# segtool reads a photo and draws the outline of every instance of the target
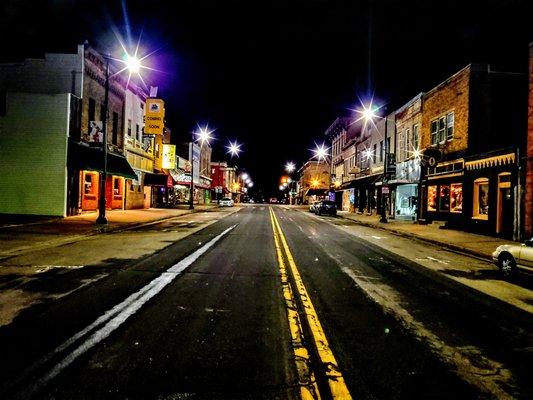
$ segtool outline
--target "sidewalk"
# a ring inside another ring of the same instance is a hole
[[[437,226],[417,224],[409,221],[390,219],[388,223],[379,223],[379,215],[364,215],[342,211],[337,214],[343,218],[352,220],[362,225],[374,228],[386,230],[405,237],[412,237],[456,251],[457,251],[492,261],[491,255],[497,246],[504,244],[516,244],[516,242],[494,237],[481,235],[452,229],[441,229]]]
[[[195,205],[195,210],[189,210],[187,204],[176,208],[161,209],[157,208],[130,210],[112,210],[105,212],[108,220],[108,225],[99,225],[95,223],[98,213],[94,212],[64,218],[38,219],[25,218],[17,220],[13,219],[4,224],[0,225],[0,259],[22,253],[31,248],[32,250],[75,242],[85,237],[103,233],[117,231],[141,225],[196,212],[207,212],[219,209],[217,205]]]

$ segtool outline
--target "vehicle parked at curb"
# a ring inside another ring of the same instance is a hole
[[[315,214],[318,215],[322,215],[327,214],[325,215],[335,216],[337,215],[337,211],[335,202],[328,200],[322,200],[315,205]]]
[[[507,244],[498,246],[492,254],[493,261],[499,268],[503,276],[507,277],[516,273],[519,268],[533,272],[533,239],[529,239],[522,244]]]
[[[229,198],[230,197],[225,197],[220,200],[219,206],[222,207],[232,207],[234,206],[234,202],[233,199]]]
[[[316,211],[316,205],[318,205],[319,201],[314,201],[309,204],[309,212],[315,213]]]

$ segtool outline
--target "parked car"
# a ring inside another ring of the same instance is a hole
[[[232,198],[226,197],[220,200],[219,206],[222,207],[232,207],[234,206],[234,202]]]
[[[278,199],[274,197],[272,197],[271,199],[270,197],[269,203],[272,204],[276,204],[278,203]]]
[[[316,205],[318,205],[319,201],[313,201],[315,202],[310,202],[309,205],[309,212],[311,212],[315,213],[316,211]]]
[[[319,202],[317,203],[319,204],[315,204],[315,214],[319,215],[328,214],[326,215],[336,216],[337,212],[336,206],[335,202],[328,200],[323,200]]]
[[[533,239],[529,239],[522,244],[507,244],[498,246],[491,256],[493,260],[500,270],[503,276],[509,276],[517,272],[517,268],[521,268],[533,273]]]

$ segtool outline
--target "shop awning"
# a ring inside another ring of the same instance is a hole
[[[90,147],[80,143],[73,142],[69,142],[67,160],[67,164],[69,168],[77,170],[86,170],[102,172],[103,170],[103,161],[102,150],[97,147]],[[107,173],[110,175],[121,176],[128,179],[137,179],[137,176],[125,157],[119,154],[108,152],[107,155]]]
[[[358,188],[375,184],[377,182],[382,180],[383,175],[381,174],[373,174],[375,175],[370,175],[354,179],[354,180],[347,182],[343,183],[342,186],[343,189]]]
[[[304,197],[307,196],[311,196],[315,195],[318,196],[322,196],[327,194],[329,190],[327,189],[322,189],[310,188],[304,193]]]
[[[148,186],[153,186],[172,187],[173,185],[173,180],[171,176],[166,174],[160,173],[146,173],[144,177],[144,184]]]

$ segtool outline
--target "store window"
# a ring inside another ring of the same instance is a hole
[[[489,180],[486,178],[479,178],[474,181],[473,194],[473,218],[480,219],[488,220],[489,200]]]
[[[427,210],[430,211],[437,211],[437,186],[428,186],[427,205]]]
[[[462,189],[462,184],[458,183],[460,184],[453,184],[451,185],[450,194],[450,212],[461,213],[462,211],[463,196]]]
[[[120,178],[114,178],[113,183],[113,191],[114,195],[120,195]]]
[[[439,188],[439,211],[448,212],[450,209],[450,186],[448,185],[440,185]]]
[[[95,189],[94,186],[93,174],[89,173],[86,173],[84,177],[84,194],[89,195],[93,194]]]

